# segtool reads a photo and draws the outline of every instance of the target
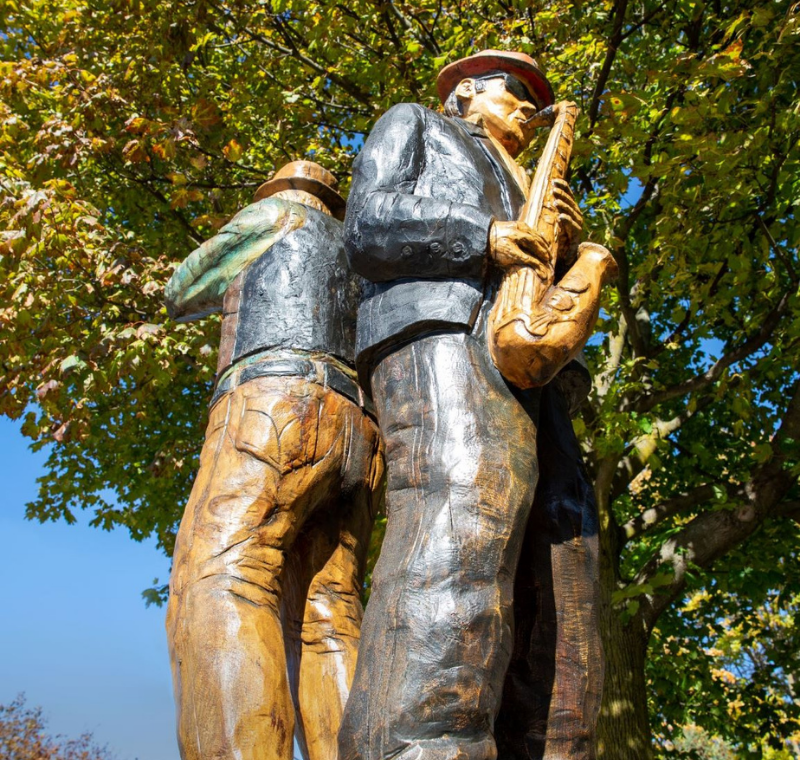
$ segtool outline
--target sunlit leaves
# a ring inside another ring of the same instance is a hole
[[[716,562],[687,568],[685,599],[670,567],[643,568],[700,516],[738,511],[768,466],[798,477],[798,435],[774,445],[798,371],[800,316],[797,207],[800,202],[800,18],[796,3],[684,0],[501,2],[258,0],[120,0],[102,11],[76,0],[0,1],[0,407],[0,413],[23,420],[23,432],[50,452],[49,468],[29,514],[40,519],[74,518],[77,509],[88,509],[98,527],[126,526],[137,539],[154,533],[168,552],[189,489],[201,441],[218,337],[216,320],[185,327],[167,321],[160,291],[179,260],[241,208],[278,164],[310,156],[336,173],[346,193],[353,156],[376,119],[396,102],[413,101],[436,107],[434,75],[445,63],[484,47],[528,51],[545,67],[559,96],[581,106],[570,179],[586,215],[587,235],[612,249],[622,266],[620,283],[606,294],[598,334],[587,351],[597,387],[576,426],[597,486],[604,528],[604,593],[628,631],[640,623],[650,601],[676,597],[657,622],[649,669],[656,716],[679,733],[679,725],[698,721],[713,734],[735,735],[730,709],[750,697],[716,673],[733,672],[733,655],[706,655],[716,625],[736,611],[789,603],[769,596],[798,590],[773,568],[787,566],[800,541],[796,522],[759,515],[762,525],[744,545],[726,547]],[[776,701],[751,697],[775,742],[791,735]],[[659,514],[657,507],[705,486],[705,499]],[[524,157],[531,166],[543,144],[543,134]],[[763,625],[761,636],[776,640],[778,628]],[[648,509],[661,516],[631,527]],[[747,741],[758,729],[743,723]]]

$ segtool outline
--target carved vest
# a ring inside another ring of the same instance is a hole
[[[223,303],[222,336],[219,355],[218,374],[245,357],[270,349],[290,349],[331,354],[352,366],[354,362],[355,327],[361,280],[349,268],[342,241],[342,225],[338,220],[309,207],[305,224],[280,240],[236,277],[226,291]]]

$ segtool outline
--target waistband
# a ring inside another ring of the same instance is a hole
[[[213,406],[221,396],[250,380],[260,377],[290,376],[305,379],[337,392],[356,404],[376,420],[376,414],[373,402],[364,392],[357,382],[336,366],[323,360],[281,356],[266,356],[239,368],[235,365],[223,375],[216,387],[209,406]]]

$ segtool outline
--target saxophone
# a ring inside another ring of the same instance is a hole
[[[549,247],[550,277],[544,279],[532,268],[523,266],[513,267],[504,272],[488,321],[487,334],[490,354],[496,367],[509,382],[523,389],[544,385],[552,379],[562,367],[578,354],[593,330],[599,311],[600,287],[617,273],[609,251],[601,246],[585,242],[580,248],[579,259],[556,285],[553,274],[558,256],[559,223],[553,188],[553,179],[565,179],[571,155],[575,125],[579,111],[576,104],[564,101],[545,109],[534,116],[535,124],[553,126],[535,173],[528,198],[520,218],[544,238]]]

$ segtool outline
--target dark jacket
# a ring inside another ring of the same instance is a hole
[[[248,267],[241,275],[241,296],[237,303],[236,330],[231,362],[265,349],[282,348],[331,354],[352,365],[356,309],[359,289],[358,279],[349,269],[342,245],[341,223],[334,218],[312,208],[305,208],[306,221],[272,246],[270,250]],[[228,322],[233,310],[224,308],[223,321]],[[230,303],[226,293],[225,306]]]
[[[387,112],[375,125],[355,163],[345,222],[345,245],[352,268],[368,280],[359,311],[356,346],[357,360],[364,378],[377,354],[420,333],[438,329],[471,329],[483,298],[489,228],[493,220],[517,220],[525,199],[523,193],[481,128],[460,119],[449,118],[414,104],[399,104]]]

